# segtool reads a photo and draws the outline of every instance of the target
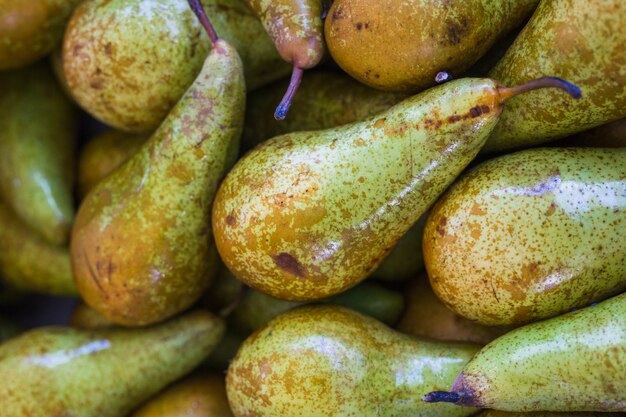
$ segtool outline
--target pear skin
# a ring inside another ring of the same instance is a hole
[[[126,417],[131,410],[174,381],[191,371],[206,357],[219,340],[224,330],[223,321],[205,312],[193,312],[157,326],[143,329],[81,330],[59,327],[41,328],[27,332],[0,345],[0,376],[4,382],[0,387],[0,417],[44,416],[49,417],[79,416],[84,417]]]
[[[168,117],[137,154],[95,187],[81,204],[72,235],[71,250],[74,274],[82,298],[94,309],[113,322],[125,325],[146,325],[166,319],[192,305],[210,284],[212,271],[217,269],[215,254],[211,250],[210,208],[218,182],[229,167],[232,150],[237,148],[242,129],[245,99],[242,63],[235,49],[222,39],[216,41],[199,76]]]
[[[71,327],[82,329],[101,329],[115,327],[115,323],[108,320],[103,316],[83,302],[79,301],[74,308],[71,314],[69,323]]]
[[[521,327],[495,340],[480,351],[465,367],[452,386],[451,392],[433,392],[424,397],[426,401],[442,401],[469,406],[519,412],[546,411],[581,411],[614,412],[626,410],[626,366],[626,292],[601,303],[551,319]]]
[[[77,119],[74,107],[59,87],[47,63],[43,62],[27,68],[0,73],[0,169],[0,192],[5,200],[11,205],[19,217],[54,245],[67,243],[74,218],[73,181],[74,160],[77,130]]]
[[[15,69],[29,65],[51,52],[53,48],[61,42],[66,24],[75,6],[79,4],[81,0],[49,0],[27,1],[0,0],[0,70]]]
[[[512,99],[484,149],[486,152],[526,147],[564,137],[626,116],[626,49],[624,45],[626,38],[626,6],[622,0],[556,0],[541,2],[530,21],[517,38],[504,57],[488,75],[505,84],[516,84],[546,73],[565,78],[579,86],[583,92],[582,100],[572,102],[549,91],[539,91]]]
[[[457,373],[479,348],[471,344],[427,342],[394,331],[378,321],[342,307],[332,306],[304,306],[290,311],[276,318],[246,340],[228,370],[226,385],[229,402],[234,416],[281,417],[345,417],[349,416],[382,417],[417,415],[427,417],[452,417],[472,415],[476,410],[450,407],[432,408],[421,402],[421,396],[432,387],[451,385]]]
[[[224,377],[215,374],[192,376],[175,384],[148,402],[133,413],[130,417],[232,417],[226,394]]]
[[[70,20],[64,42],[63,59],[64,71],[71,93],[85,110],[99,120],[119,130],[148,133],[155,130],[193,82],[201,70],[210,47],[210,42],[190,10],[186,0],[94,0],[81,3]],[[243,61],[247,88],[251,90],[289,74],[289,65],[282,60],[260,22],[242,0],[203,0],[203,4],[218,33],[236,48]]]
[[[423,244],[427,271],[434,291],[444,304],[463,317],[488,325],[522,324],[556,315],[607,297],[626,289],[626,241],[623,234],[626,227],[626,149],[560,148],[544,148],[518,152],[494,159],[480,165],[462,177],[434,206],[427,222]]]

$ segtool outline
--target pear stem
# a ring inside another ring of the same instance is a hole
[[[547,88],[557,88],[562,90],[575,99],[580,99],[582,95],[580,88],[569,82],[560,78],[554,77],[542,77],[514,87],[498,87],[501,103],[503,103],[519,94],[538,89]]]
[[[295,65],[294,65],[290,82],[287,90],[280,103],[276,109],[274,114],[275,120],[284,120],[290,107],[292,103],[293,98],[295,94],[298,89],[303,77],[303,69]]]
[[[433,391],[423,396],[423,401],[431,403],[442,402],[454,403],[458,402],[461,398],[459,394],[454,392],[438,391]]]
[[[219,39],[200,1],[201,0],[188,0],[189,5],[205,29],[213,46]]]

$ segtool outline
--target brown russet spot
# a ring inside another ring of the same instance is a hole
[[[111,42],[108,42],[104,47],[105,54],[109,56],[111,56],[113,52],[113,47]]]
[[[363,24],[360,22],[358,22],[355,26],[357,30],[361,30],[363,28]]]
[[[551,216],[556,210],[557,204],[554,202],[552,202],[550,206],[547,210],[545,214],[547,216]]]
[[[90,87],[94,89],[102,89],[103,87],[103,81],[101,80],[94,80],[90,82]]]
[[[452,21],[447,25],[446,32],[448,41],[447,43],[451,45],[456,45],[460,43],[467,32],[467,28],[466,27],[467,23],[464,19],[459,23]]]
[[[470,116],[473,118],[475,118],[481,116],[483,112],[480,106],[476,106],[472,108],[471,108],[469,112]]]
[[[274,263],[280,268],[290,273],[299,277],[304,277],[305,275],[303,266],[299,262],[296,258],[285,252],[283,252],[273,257]]]
[[[386,121],[386,118],[381,118],[376,121],[374,125],[375,128],[379,128],[383,127]]]
[[[230,226],[234,225],[235,221],[235,217],[231,214],[228,214],[225,219],[225,223]]]
[[[447,223],[447,219],[446,217],[442,217],[439,222],[436,229],[439,234],[441,237],[445,236],[446,232],[445,231],[445,227]]]
[[[449,121],[447,122],[453,123],[461,120],[463,118],[459,115],[451,115],[453,116],[449,116],[447,120]]]

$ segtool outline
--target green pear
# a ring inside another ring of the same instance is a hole
[[[462,79],[449,82],[401,102],[387,111],[364,121],[326,130],[301,132],[279,136],[261,144],[241,159],[222,183],[215,200],[212,219],[217,246],[223,261],[236,276],[250,286],[276,298],[302,301],[326,298],[350,288],[367,277],[401,238],[476,155],[497,123],[505,101],[511,96],[531,89],[558,85],[578,95],[575,87],[554,78],[542,78],[517,87],[507,88],[490,79]]]
[[[205,312],[194,312],[153,327],[142,329],[82,330],[59,327],[40,328],[27,332],[0,345],[0,376],[3,382],[0,386],[0,417],[24,417],[35,416],[58,417],[74,416],[87,417],[126,417],[130,411],[166,386],[194,369],[209,353],[219,340],[224,330],[223,321]]]
[[[155,130],[189,87],[203,67],[203,63],[211,46],[209,41],[184,0],[94,0],[83,2],[76,10],[68,26],[64,40],[63,59],[64,73],[73,96],[87,112],[103,122],[119,130],[148,133]],[[289,66],[283,62],[260,22],[242,0],[203,0],[203,4],[220,34],[237,49],[243,61],[247,86],[250,90],[280,78],[289,73]]]
[[[69,251],[67,247],[50,244],[19,219],[7,203],[0,200],[0,279],[13,289],[17,289],[55,295],[79,295],[73,277]]]
[[[5,341],[21,333],[23,329],[18,325],[7,319],[1,316],[0,317],[0,345]]]
[[[77,130],[77,122],[75,110],[58,85],[47,63],[43,62],[24,69],[0,73],[0,193],[22,219],[51,243],[60,244],[67,243],[74,217],[73,184],[74,155]]]
[[[467,416],[476,411],[469,408],[455,408],[448,405],[432,409],[421,401],[421,396],[432,388],[448,385],[479,348],[471,344],[432,342],[418,339],[393,331],[378,321],[343,307],[331,306],[304,306],[290,311],[276,318],[245,341],[228,370],[226,385],[229,402],[235,416],[280,417],[342,417],[346,416],[379,417],[404,416],[442,417]]]
[[[626,289],[626,242],[624,235],[626,224],[626,149],[560,148],[546,148],[523,151],[497,158],[482,164],[460,179],[437,203],[431,211],[424,234],[424,255],[429,276],[434,291],[447,306],[464,317],[489,325],[521,324],[556,315],[607,297]]]
[[[95,310],[90,307],[82,301],[79,301],[75,306],[71,314],[69,323],[71,327],[82,329],[100,329],[116,327],[115,323],[111,322]]]
[[[496,151],[529,146],[570,135],[626,116],[626,47],[626,16],[623,0],[553,0],[541,2],[530,21],[517,38],[504,57],[488,75],[505,84],[514,84],[525,81],[546,73],[565,78],[579,86],[583,93],[583,98],[575,103],[549,91],[539,91],[512,99],[485,147],[484,151]]]
[[[437,402],[442,401],[468,406],[520,412],[535,411],[625,411],[626,405],[625,391],[626,381],[626,292],[599,304],[544,321],[519,328],[495,340],[480,351],[463,369],[452,386],[451,392],[432,392],[425,396],[425,401]]]
[[[26,66],[38,60],[51,52],[54,47],[61,42],[66,24],[75,6],[79,4],[81,0],[46,0],[28,1],[0,0],[0,71],[8,69],[14,69]]]
[[[163,320],[189,307],[200,297],[211,281],[211,272],[217,269],[215,256],[211,249],[210,209],[217,184],[229,167],[237,148],[242,129],[245,99],[242,63],[235,49],[228,42],[214,37],[214,46],[197,79],[159,128],[133,157],[97,185],[82,202],[72,234],[71,251],[74,274],[81,296],[90,306],[113,322],[126,325],[145,325]]]
[[[249,94],[242,143],[243,149],[250,149],[265,140],[283,134],[298,131],[327,129],[356,121],[360,121],[386,110],[406,97],[406,94],[382,92],[368,87],[343,74],[326,70],[313,70],[304,78],[292,103],[290,117],[278,122],[268,110],[268,106],[273,105],[279,101],[289,82],[285,80],[278,81]]]

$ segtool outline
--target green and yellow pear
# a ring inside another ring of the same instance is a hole
[[[207,312],[194,312],[159,325],[142,329],[81,330],[61,327],[40,328],[27,332],[0,345],[0,377],[4,381],[0,386],[0,417],[26,417],[35,416],[58,417],[74,416],[87,417],[126,417],[130,411],[174,381],[190,372],[208,355],[219,340],[224,330],[224,323]]]
[[[601,303],[551,319],[521,327],[493,341],[473,357],[456,379],[450,392],[431,392],[423,400],[431,402],[443,401],[468,406],[519,412],[544,411],[572,411],[623,412],[626,408],[625,390],[626,380],[626,292]]]
[[[11,205],[19,217],[52,244],[67,244],[74,217],[73,185],[77,126],[77,117],[74,107],[59,87],[47,63],[42,62],[32,66],[15,71],[0,72],[0,193],[5,201]]]
[[[81,0],[42,0],[28,1],[0,0],[0,70],[15,69],[26,66],[42,58],[61,42],[65,27],[75,6],[79,4]]]
[[[115,323],[112,322],[90,307],[82,301],[79,301],[72,311],[70,318],[69,325],[75,328],[84,329],[100,329],[116,327]]]
[[[156,129],[200,73],[211,44],[184,0],[92,0],[83,2],[76,10],[70,21],[64,40],[63,59],[64,73],[73,96],[84,109],[99,120],[119,130],[148,133]],[[289,74],[289,66],[283,62],[260,22],[242,0],[203,0],[203,4],[212,19],[218,33],[236,49],[243,60],[247,87],[250,90]]]
[[[245,99],[242,63],[235,49],[226,41],[212,37],[214,45],[197,79],[159,128],[133,157],[97,185],[82,202],[72,234],[71,251],[73,268],[78,288],[85,302],[112,322],[125,325],[145,325],[164,320],[191,306],[210,284],[212,272],[217,268],[210,226],[210,208],[218,182],[229,168],[238,146],[242,128]]]
[[[497,158],[480,165],[459,180],[434,206],[427,222],[423,244],[426,266],[433,289],[446,306],[464,317],[489,325],[522,324],[563,313],[573,308],[584,306],[626,289],[626,241],[623,234],[626,229],[626,149],[560,148],[545,148],[522,151]]]
[[[444,71],[459,75],[471,67],[500,38],[524,22],[538,4],[539,0],[474,0],[435,2],[428,0],[395,0],[391,1],[335,0],[325,21],[325,37],[330,54],[340,67],[357,80],[372,87],[383,90],[407,93],[416,92],[434,85],[438,73]],[[514,84],[521,83],[517,79]]]
[[[479,348],[474,344],[429,342],[396,332],[376,320],[342,307],[332,306],[305,306],[280,315],[246,340],[228,369],[226,384],[229,403],[235,416],[280,417],[345,417],[349,416],[376,417],[406,416],[443,417],[468,416],[476,411],[470,408],[455,408],[449,405],[433,408],[421,401],[421,397],[433,387],[450,385],[458,373]]]
[[[535,88],[558,86],[578,95],[575,87],[554,78],[542,78],[517,87],[507,88],[490,79],[463,79],[452,81],[405,100],[386,111],[367,120],[325,130],[298,132],[279,136],[263,143],[240,159],[221,185],[214,203],[212,221],[218,250],[224,263],[241,281],[275,298],[302,301],[326,298],[352,287],[367,277],[380,263],[384,257],[476,155],[497,123],[505,101],[511,96]]]
[[[200,374],[185,379],[173,385],[138,409],[129,417],[232,417],[226,394],[224,377],[216,374]]]
[[[579,86],[583,94],[583,99],[573,102],[549,91],[536,92],[512,99],[485,147],[484,151],[496,151],[529,146],[560,138],[615,120],[626,117],[626,63],[626,6],[622,0],[547,0],[541,2],[531,20],[489,75],[505,84],[517,84],[546,73],[565,78]]]

